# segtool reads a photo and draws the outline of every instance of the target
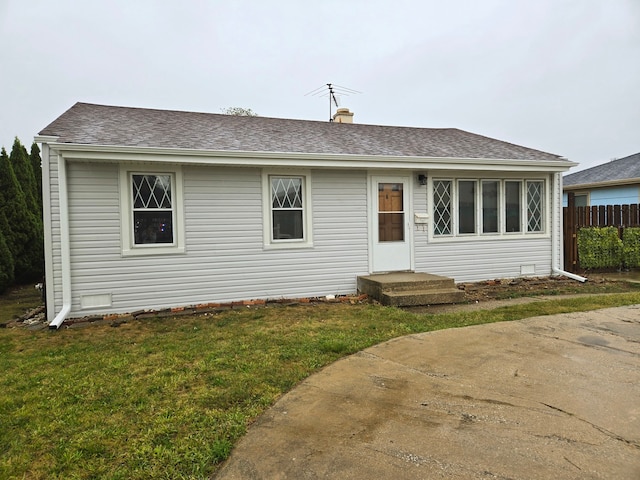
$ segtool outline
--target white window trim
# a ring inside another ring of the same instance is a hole
[[[535,233],[527,232],[527,198],[526,183],[523,178],[508,178],[502,180],[502,185],[503,193],[500,198],[501,204],[504,205],[502,217],[501,217],[503,224],[503,228],[507,228],[506,190],[506,182],[515,182],[520,183],[520,230],[516,232],[502,231],[502,234],[511,238],[514,237],[524,238],[526,236],[534,235],[539,233]]]
[[[428,185],[428,192],[429,204],[432,211],[428,214],[433,220],[433,224],[430,229],[430,235],[432,238],[443,239],[450,239],[455,237],[454,228],[457,223],[454,219],[456,214],[454,210],[455,205],[453,196],[456,189],[454,187],[455,179],[447,177],[443,178],[432,179]],[[450,218],[449,225],[450,229],[450,233],[436,235],[433,233],[435,224],[435,206],[433,198],[434,194],[434,190],[433,183],[437,181],[442,182],[449,182],[450,186],[449,198],[450,202],[449,214]]]
[[[544,203],[546,203],[546,189],[547,187],[544,180],[528,178],[523,181],[525,192],[524,199],[525,203],[524,207],[525,213],[525,219],[524,224],[525,230],[528,235],[535,234],[540,234],[546,232],[546,216],[545,207]],[[535,231],[529,231],[529,218],[528,214],[529,196],[528,197],[529,185],[531,183],[542,183],[541,202],[542,200],[543,204],[541,211],[541,217],[540,222],[541,226],[541,230]]]
[[[504,180],[499,178],[480,178],[478,181],[478,196],[480,204],[479,204],[478,209],[480,218],[479,219],[478,233],[482,236],[495,236],[500,235],[503,230],[505,222],[503,211],[505,210],[504,205]],[[483,232],[484,221],[483,200],[483,182],[497,182],[498,186],[497,224],[498,232]]]
[[[263,241],[265,249],[288,249],[309,248],[313,247],[312,216],[311,174],[310,170],[280,170],[264,169],[262,173],[263,221]],[[272,239],[273,224],[271,190],[270,178],[273,176],[302,178],[303,198],[303,239],[288,239],[276,240]]]
[[[477,237],[479,234],[479,214],[480,210],[479,199],[479,179],[471,178],[456,178],[454,184],[455,188],[451,197],[455,202],[453,206],[454,212],[454,220],[455,230],[452,231],[453,236],[458,237]],[[460,233],[459,229],[460,229],[460,182],[470,182],[474,183],[474,217],[473,221],[474,225],[474,231],[469,233]]]
[[[123,256],[168,255],[185,253],[185,233],[183,203],[183,185],[182,168],[178,165],[169,167],[163,166],[155,166],[136,164],[121,164],[119,170],[121,237],[121,252]],[[135,245],[133,235],[133,195],[131,185],[131,175],[138,173],[162,175],[170,175],[173,181],[172,190],[172,204],[174,243],[170,244],[149,244]]]
[[[451,193],[451,209],[453,214],[452,227],[452,234],[446,235],[434,235],[433,225],[429,226],[428,241],[436,243],[480,241],[491,241],[501,239],[519,239],[542,238],[550,237],[549,213],[552,200],[549,193],[549,178],[534,175],[518,177],[506,176],[498,178],[494,176],[489,177],[447,176],[437,176],[430,178],[428,184],[429,216],[434,219],[433,204],[433,183],[437,181],[450,181],[453,189]],[[500,185],[499,206],[499,221],[500,231],[496,233],[481,233],[481,226],[482,207],[481,202],[481,181],[498,181]],[[458,234],[459,224],[458,213],[459,181],[476,181],[476,234]],[[521,182],[521,232],[505,232],[506,221],[505,194],[505,185],[506,181],[514,181]],[[542,182],[543,186],[542,231],[536,232],[527,232],[527,182]]]
[[[588,191],[578,191],[574,192],[575,196],[585,196],[587,205],[586,206],[587,208],[592,206],[591,205],[590,192]]]

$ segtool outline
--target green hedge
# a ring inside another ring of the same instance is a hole
[[[579,264],[581,268],[588,269],[621,268],[623,261],[623,243],[619,236],[617,227],[591,227],[578,230],[578,252]]]
[[[626,268],[635,268],[640,267],[640,228],[635,227],[624,228],[622,243],[623,241],[623,263]]]

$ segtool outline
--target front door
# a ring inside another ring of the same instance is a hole
[[[372,272],[404,271],[411,269],[410,208],[409,177],[372,177],[372,199],[371,199],[373,226],[371,234],[372,256]]]

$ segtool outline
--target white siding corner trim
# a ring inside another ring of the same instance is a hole
[[[52,218],[53,202],[51,189],[52,177],[49,147],[47,143],[42,143],[42,177],[43,199],[44,250],[45,270],[45,283],[46,287],[45,292],[46,297],[45,301],[47,307],[46,312],[48,322],[52,321],[55,315],[54,311],[56,307],[55,297],[54,270],[55,265],[53,255],[53,244],[54,246]]]

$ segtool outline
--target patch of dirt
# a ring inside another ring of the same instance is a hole
[[[498,279],[480,282],[458,284],[458,288],[465,292],[465,303],[408,307],[403,307],[413,312],[435,314],[490,309],[510,305],[528,303],[538,301],[549,301],[560,296],[566,297],[584,295],[615,293],[636,292],[640,291],[640,278],[621,278],[591,274],[584,283],[564,277],[544,277],[505,279]]]
[[[498,279],[472,283],[464,283],[458,284],[458,288],[464,291],[467,302],[479,302],[483,301],[509,299],[532,296],[562,295],[586,293],[606,293],[632,291],[639,289],[625,282],[611,281],[599,276],[594,276],[584,283],[564,277],[542,277],[507,279]]]
[[[465,292],[465,304],[405,307],[406,309],[417,312],[440,313],[463,310],[487,309],[509,304],[531,302],[533,297],[539,298],[572,295],[635,292],[640,291],[640,272],[624,272],[611,274],[593,274],[588,277],[588,281],[584,283],[561,276],[506,279],[497,279],[472,283],[461,283],[456,286]],[[9,322],[0,322],[0,328],[23,326],[32,329],[42,329],[47,327],[43,306],[26,309],[24,314],[15,317]],[[166,309],[166,311],[149,312],[150,317],[165,314],[176,315],[183,313],[197,313],[187,309]],[[313,299],[319,301],[360,303],[367,300],[362,297],[347,297],[337,299]],[[298,301],[289,300],[276,302],[288,305],[297,305]],[[309,303],[310,299],[301,299],[301,303]],[[248,306],[247,302],[239,302],[240,306]],[[122,321],[118,320],[113,326],[118,326]],[[223,308],[231,308],[231,304]]]

